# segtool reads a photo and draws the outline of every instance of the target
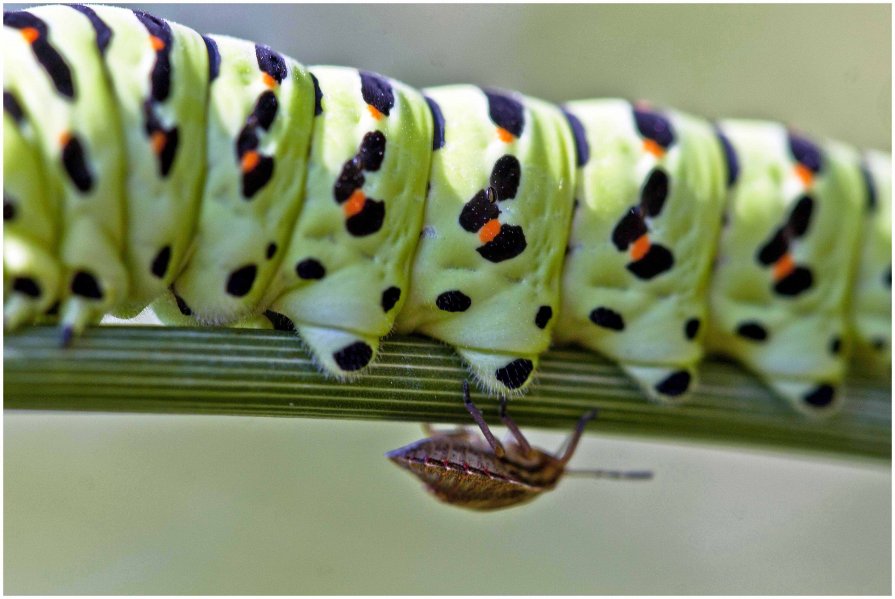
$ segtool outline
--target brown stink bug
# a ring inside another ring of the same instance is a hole
[[[596,417],[596,411],[592,410],[583,415],[567,442],[561,456],[551,454],[531,446],[506,411],[507,403],[505,397],[500,404],[500,418],[513,437],[505,446],[492,434],[480,411],[472,402],[469,394],[468,383],[463,381],[464,400],[468,411],[483,433],[484,439],[463,428],[450,432],[434,431],[429,424],[423,427],[429,437],[387,453],[386,457],[414,474],[423,481],[425,488],[443,502],[473,510],[491,510],[514,506],[527,502],[554,488],[563,474],[577,474],[616,479],[650,479],[653,473],[646,471],[624,471],[602,470],[570,471],[566,469],[588,422]]]

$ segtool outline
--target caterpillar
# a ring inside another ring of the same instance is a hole
[[[4,12],[4,329],[10,331],[56,313],[65,343],[108,313],[130,318],[149,305],[164,323],[265,327],[294,330],[324,370],[343,380],[357,375],[375,361],[381,338],[392,332],[422,334],[454,346],[484,389],[505,396],[524,392],[536,375],[539,357],[552,343],[581,345],[618,363],[654,402],[682,402],[697,383],[697,365],[707,351],[730,357],[757,374],[775,393],[805,414],[830,414],[841,404],[839,390],[850,355],[878,375],[891,369],[891,156],[859,151],[841,142],[819,140],[775,122],[726,120],[713,123],[679,111],[616,99],[575,101],[559,106],[514,92],[462,84],[418,90],[386,76],[346,67],[304,65],[264,45],[225,36],[205,35],[140,11],[106,6],[67,5]]]

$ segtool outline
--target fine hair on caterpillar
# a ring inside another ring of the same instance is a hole
[[[148,305],[166,325],[209,324],[294,330],[324,370],[343,380],[358,376],[377,358],[381,338],[392,332],[423,334],[453,346],[483,389],[504,396],[525,392],[537,373],[539,356],[552,344],[581,346],[615,361],[653,401],[678,404],[697,386],[698,364],[706,352],[728,356],[756,374],[795,409],[814,416],[832,414],[841,404],[839,391],[851,357],[882,377],[890,370],[891,242],[891,158],[768,121],[722,119],[715,123],[669,108],[618,99],[575,100],[559,106],[518,93],[467,84],[418,89],[382,75],[349,67],[307,66],[265,45],[194,30],[145,13],[116,7],[69,5],[4,12],[4,325],[8,332],[37,321],[57,306],[62,340],[69,343],[107,313],[130,318]]]

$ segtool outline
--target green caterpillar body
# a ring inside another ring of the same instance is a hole
[[[559,107],[518,94],[461,85],[419,91],[384,76],[349,68],[303,65],[265,46],[222,36],[205,36],[144,13],[106,6],[47,6],[4,14],[4,323],[7,331],[35,321],[57,305],[66,340],[107,313],[130,317],[149,305],[164,323],[294,328],[325,371],[343,379],[356,375],[375,360],[381,338],[393,331],[424,334],[455,346],[483,387],[500,394],[522,393],[536,375],[538,357],[552,343],[575,343],[614,359],[655,401],[680,402],[693,387],[704,348],[733,357],[762,377],[774,391],[808,414],[831,413],[839,404],[836,392],[852,349],[874,373],[888,373],[891,293],[891,157],[830,142],[818,145],[776,123],[725,121],[715,127],[693,116],[619,100],[587,100]]]

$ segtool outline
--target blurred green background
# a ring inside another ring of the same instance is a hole
[[[223,417],[79,414],[6,413],[4,423],[4,580],[6,593],[398,593],[411,594],[714,593],[889,594],[891,590],[891,465],[589,435],[574,462],[575,467],[653,468],[658,478],[646,484],[570,480],[532,505],[502,513],[474,514],[438,505],[381,454],[420,437],[419,427],[404,424]],[[507,6],[141,5],[146,10],[206,32],[226,33],[266,43],[306,63],[342,64],[376,70],[419,87],[465,81],[516,89],[554,101],[613,95],[648,99],[706,116],[772,117],[815,134],[888,150],[891,137],[891,7],[882,5]],[[536,442],[553,449],[562,436],[534,433]]]

